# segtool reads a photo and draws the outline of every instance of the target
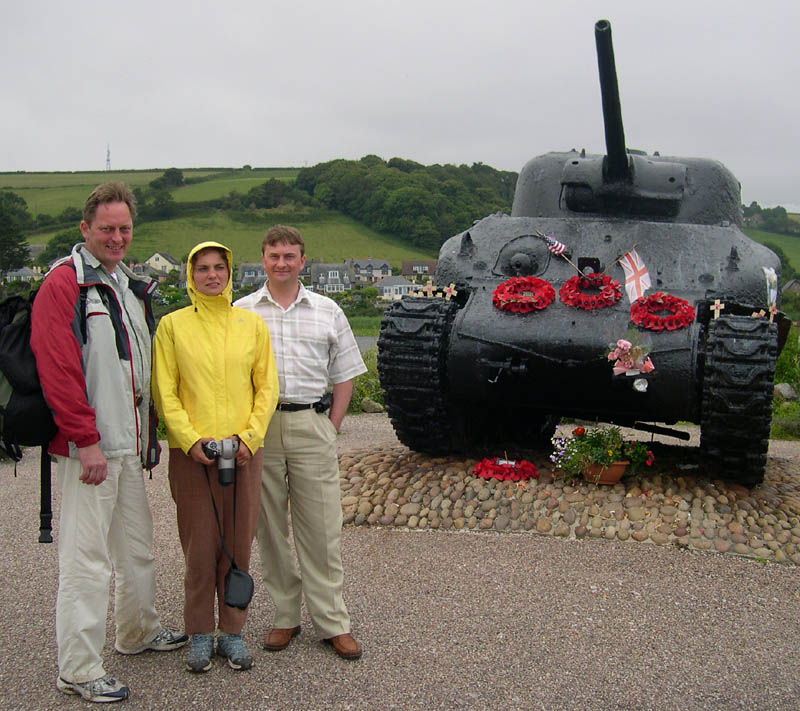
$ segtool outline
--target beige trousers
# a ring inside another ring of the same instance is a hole
[[[310,409],[296,412],[275,412],[265,438],[263,464],[260,513],[257,532],[264,583],[275,606],[274,627],[289,628],[300,624],[301,597],[305,597],[307,608],[317,633],[326,638],[350,632],[350,620],[343,598],[343,572],[340,549],[342,518],[335,428],[326,415]],[[291,511],[292,530],[300,571],[296,567],[289,543],[288,520],[289,507]]]
[[[112,565],[115,575],[115,606],[116,641],[122,648],[135,648],[152,640],[161,627],[155,608],[155,567],[151,552],[153,541],[153,521],[144,486],[142,467],[138,455],[108,459],[108,478],[97,487],[80,482],[81,466],[79,460],[58,456],[56,469],[62,493],[58,535],[59,567],[59,584],[56,611],[59,674],[63,679],[73,682],[85,682],[105,675],[101,653],[104,645]]]

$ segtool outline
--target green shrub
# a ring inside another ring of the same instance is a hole
[[[775,383],[789,383],[796,388],[800,387],[800,330],[796,326],[792,326],[783,350],[777,361],[775,376]]]
[[[348,410],[349,413],[361,413],[361,403],[364,398],[369,398],[383,405],[383,392],[381,388],[377,368],[377,348],[371,348],[362,354],[363,359],[368,371],[355,379],[353,393]]]
[[[368,336],[377,337],[380,335],[380,331],[382,316],[348,316],[348,321],[355,336]]]
[[[789,401],[774,405],[771,426],[771,431],[770,438],[775,439],[800,440],[800,402],[796,401]]]

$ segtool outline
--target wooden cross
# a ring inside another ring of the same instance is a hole
[[[720,311],[724,309],[725,305],[721,303],[719,299],[715,299],[714,304],[710,305],[710,310],[714,312],[713,318],[716,319],[720,316]]]
[[[430,280],[425,284],[422,290],[426,297],[431,298],[434,292],[435,292],[435,288]]]
[[[760,310],[751,314],[752,317],[763,317],[767,314],[766,313],[763,309],[760,309]]]
[[[769,322],[772,323],[775,315],[777,315],[778,310],[775,302],[774,302],[770,305],[769,310],[770,315],[769,320]]]
[[[453,297],[455,297],[458,292],[456,291],[454,283],[450,283],[449,285],[443,289],[444,298],[448,301]]]

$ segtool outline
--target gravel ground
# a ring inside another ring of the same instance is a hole
[[[341,660],[317,640],[305,615],[302,633],[284,653],[267,653],[259,645],[271,619],[271,603],[258,581],[245,638],[257,658],[250,672],[233,672],[219,660],[207,675],[195,676],[183,671],[183,651],[122,657],[106,645],[107,670],[131,686],[132,696],[121,708],[274,709],[278,710],[631,709],[731,710],[797,709],[800,687],[796,654],[800,622],[800,569],[741,557],[620,541],[563,539],[542,535],[346,526],[343,531],[345,595],[365,655],[358,663]],[[17,479],[10,464],[0,465],[0,495],[7,503],[0,524],[0,566],[5,582],[0,611],[0,705],[5,709],[86,709],[85,702],[56,691],[54,604],[57,582],[56,545],[38,545],[38,452],[33,452],[18,466]],[[147,483],[155,520],[159,608],[164,623],[179,626],[182,614],[182,559],[163,465]],[[345,419],[339,450],[350,455],[368,446],[378,452],[397,444],[384,415],[362,415]],[[792,445],[785,456],[798,462],[798,450]]]

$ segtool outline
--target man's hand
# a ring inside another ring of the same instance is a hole
[[[351,379],[334,385],[332,394],[333,400],[328,416],[338,433],[340,428],[352,396],[353,390],[353,380]]]
[[[82,468],[82,472],[79,478],[84,484],[95,485],[101,484],[107,477],[107,461],[98,444],[97,443],[78,449],[79,458]]]

